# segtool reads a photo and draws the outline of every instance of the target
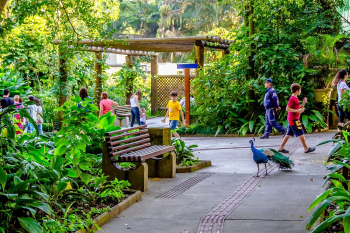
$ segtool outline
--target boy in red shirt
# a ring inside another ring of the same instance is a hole
[[[295,83],[291,85],[291,89],[292,95],[289,100],[286,110],[288,113],[288,115],[287,119],[289,124],[288,127],[286,135],[284,138],[282,143],[278,151],[284,153],[289,153],[289,151],[285,150],[284,147],[290,137],[290,136],[294,136],[299,137],[299,135],[304,148],[304,152],[307,153],[315,151],[315,147],[309,147],[306,145],[304,133],[302,126],[299,119],[300,117],[300,113],[304,113],[304,106],[307,102],[307,98],[305,97],[301,106],[298,97],[301,93],[301,87],[299,84]]]

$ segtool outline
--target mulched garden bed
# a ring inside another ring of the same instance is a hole
[[[207,167],[211,166],[211,161],[209,160],[201,160],[200,163],[198,163],[192,166],[187,166],[185,167],[181,166],[177,166],[176,169],[176,173],[190,173],[204,168]]]
[[[108,222],[114,218],[123,211],[129,207],[136,202],[140,201],[142,196],[142,195],[141,191],[135,190],[125,190],[124,192],[126,196],[121,202],[116,205],[114,204],[116,203],[111,203],[107,204],[107,203],[100,204],[100,208],[104,208],[109,206],[112,208],[106,212],[99,215],[97,214],[92,216],[96,224],[100,227],[101,227]],[[84,229],[82,229],[75,232],[76,233],[84,233],[87,231]],[[85,208],[84,211],[85,213]]]

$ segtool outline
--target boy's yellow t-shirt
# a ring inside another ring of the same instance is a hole
[[[180,103],[178,101],[174,102],[171,100],[170,100],[167,105],[167,107],[169,110],[169,120],[175,120],[179,121],[180,117],[179,116],[179,111],[182,109]]]

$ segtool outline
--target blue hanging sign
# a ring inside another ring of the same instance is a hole
[[[177,64],[177,69],[183,69],[187,68],[192,69],[197,69],[198,68],[198,64]]]

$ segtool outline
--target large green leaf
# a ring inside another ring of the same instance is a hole
[[[36,212],[37,211],[32,208],[28,207],[22,207],[22,208],[27,210],[33,215],[31,216],[35,216]]]
[[[318,117],[320,121],[324,121],[323,120],[322,114],[318,111],[314,110],[313,111],[317,117]]]
[[[349,213],[345,214],[335,215],[334,216],[329,218],[324,221],[314,229],[311,233],[322,233],[330,226],[335,222],[343,218],[349,217],[350,215]],[[347,233],[347,231],[343,231],[346,233]]]
[[[336,139],[330,139],[332,140],[327,140],[322,142],[315,146],[318,146],[326,144],[332,142],[339,142],[337,143],[341,142],[344,142],[344,140]]]
[[[332,178],[339,179],[343,181],[347,181],[346,180],[343,175],[334,173],[327,175]]]
[[[59,193],[67,187],[67,183],[65,182],[60,181],[57,185],[57,192]]]
[[[255,122],[253,121],[249,121],[249,130],[251,133],[255,133],[253,131]]]
[[[109,177],[106,176],[102,176],[104,177],[100,177],[96,179],[95,178],[95,182],[94,185],[95,189],[103,182]]]
[[[307,115],[302,115],[302,121],[303,125],[307,128],[308,133],[309,132],[308,125],[308,121],[309,123],[308,119],[309,120]]]
[[[82,181],[86,184],[88,184],[95,178],[89,174],[85,173],[84,172],[81,176]]]
[[[325,210],[328,206],[329,204],[338,199],[346,200],[347,199],[341,196],[333,196],[324,200],[318,207],[314,212],[309,221],[306,227],[307,230],[311,230],[310,229],[314,224],[320,216]]]
[[[344,232],[350,232],[350,209],[349,206],[345,213],[347,215],[346,218],[345,216],[343,220]]]
[[[313,201],[308,210],[309,213],[311,210],[312,209],[320,203],[326,198],[327,198],[329,194],[330,194],[332,190],[328,190],[326,191],[320,195]]]
[[[100,119],[99,126],[99,128],[106,130],[110,127],[109,126],[108,120],[105,116],[105,118]]]
[[[86,148],[86,143],[82,142],[81,142],[76,145],[76,149],[81,150],[83,152],[85,152]]]
[[[48,204],[40,202],[41,203],[28,203],[28,205],[36,208],[40,209],[49,215],[51,215],[52,211],[51,207]]]
[[[67,149],[67,146],[65,145],[60,145],[56,148],[55,152],[55,155],[61,156],[62,155],[65,153],[66,153]]]
[[[41,233],[43,232],[42,228],[38,222],[31,218],[27,217],[23,218],[18,218],[19,221],[21,225],[27,232],[32,233]]]
[[[2,188],[3,192],[5,192],[5,187],[7,180],[7,174],[5,172],[2,168],[1,166],[0,169],[0,184]]]
[[[326,163],[329,162],[330,158],[337,152],[339,151],[340,148],[341,150],[342,145],[338,143],[337,143],[335,144],[334,144],[328,154],[327,160]]]

